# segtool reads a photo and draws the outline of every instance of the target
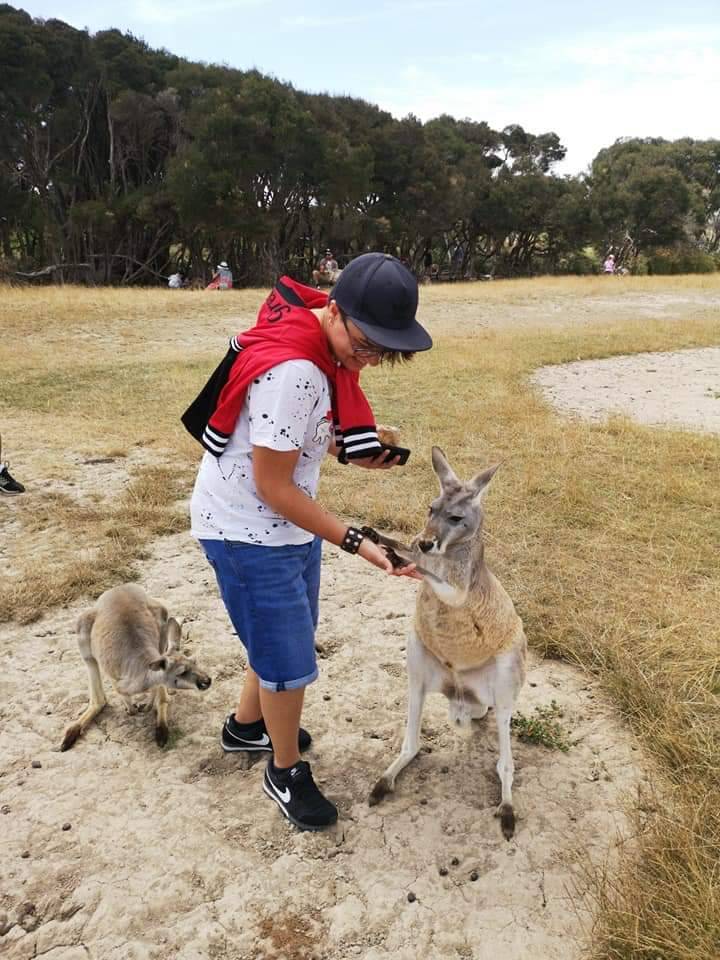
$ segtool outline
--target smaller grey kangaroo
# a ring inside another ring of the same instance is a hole
[[[524,681],[527,646],[523,626],[506,591],[485,564],[482,532],[483,518],[482,497],[498,466],[490,467],[466,483],[458,479],[439,447],[432,447],[432,466],[440,482],[440,496],[432,502],[425,529],[407,546],[380,535],[380,542],[404,560],[415,562],[424,579],[417,597],[414,627],[407,646],[408,696],[408,719],[402,750],[374,787],[368,802],[373,806],[394,789],[396,778],[418,753],[422,712],[426,694],[441,691],[449,700],[449,721],[457,727],[469,729],[472,720],[484,717],[491,705],[494,709],[499,741],[498,773],[502,788],[502,799],[498,810],[503,834],[508,840],[514,835],[515,821],[511,791],[514,769],[509,728],[515,703]]]
[[[100,596],[93,607],[81,615],[77,623],[78,645],[88,670],[90,704],[78,719],[65,730],[60,751],[70,749],[107,703],[99,667],[111,678],[129,713],[134,711],[132,696],[153,689],[153,704],[156,716],[155,736],[159,746],[165,746],[168,739],[168,699],[167,688],[208,690],[212,678],[197,669],[195,662],[177,651],[182,629],[160,601],[150,598],[139,585],[126,584],[108,590]]]

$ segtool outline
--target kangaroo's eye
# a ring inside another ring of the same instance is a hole
[[[459,523],[463,521],[463,517],[461,516],[450,516],[449,518],[450,522],[455,524]]]

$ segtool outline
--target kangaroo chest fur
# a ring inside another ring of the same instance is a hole
[[[486,570],[486,582],[480,592],[470,591],[465,603],[457,608],[441,601],[428,583],[423,583],[417,597],[415,627],[418,639],[443,665],[455,672],[480,667],[495,656],[509,650],[524,638],[522,623],[515,611],[512,601],[500,583],[490,571]]]

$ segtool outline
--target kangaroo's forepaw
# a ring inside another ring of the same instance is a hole
[[[375,785],[369,797],[368,802],[369,806],[377,805],[384,797],[390,793],[394,792],[394,784],[386,777],[382,777]]]
[[[501,803],[496,811],[495,816],[499,818],[501,822],[501,830],[505,839],[509,841],[514,836],[515,828],[515,817],[514,810],[511,804]]]

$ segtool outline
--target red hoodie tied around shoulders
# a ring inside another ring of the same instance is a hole
[[[328,295],[283,275],[260,308],[255,327],[230,339],[230,349],[201,392],[181,418],[191,434],[215,457],[221,456],[234,429],[243,406],[248,387],[254,380],[276,365],[292,359],[309,359],[328,376],[331,387],[336,444],[347,459],[377,456],[381,451],[372,410],[359,384],[359,374],[344,368],[332,358],[325,334],[311,310],[326,307]]]

